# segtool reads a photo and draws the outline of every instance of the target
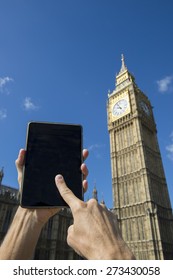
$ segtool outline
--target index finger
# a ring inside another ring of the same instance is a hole
[[[84,201],[82,201],[76,197],[73,193],[67,186],[62,175],[57,175],[55,178],[55,182],[58,189],[61,195],[64,200],[69,206],[71,209],[72,213],[74,212],[75,208],[76,208]]]

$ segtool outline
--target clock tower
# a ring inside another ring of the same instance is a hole
[[[122,54],[122,65],[120,71],[116,77],[116,83],[114,91],[108,94],[107,110],[108,118],[108,129],[110,136],[110,147],[111,159],[113,196],[114,210],[118,217],[119,225],[124,239],[135,255],[137,259],[173,259],[173,216],[160,152],[157,137],[157,131],[151,104],[147,96],[140,90],[135,82],[135,78],[128,70],[125,64],[124,57]]]

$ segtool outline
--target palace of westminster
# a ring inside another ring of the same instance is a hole
[[[122,63],[120,71],[116,77],[115,89],[108,94],[107,107],[108,125],[108,129],[110,137],[110,154],[112,175],[113,208],[111,211],[117,215],[120,228],[124,239],[135,255],[137,259],[156,260],[173,259],[173,217],[171,205],[160,152],[157,137],[157,131],[152,108],[150,101],[146,95],[141,91],[135,82],[135,78],[128,70],[125,64],[123,54],[122,57]],[[62,210],[52,218],[48,222],[44,227],[40,236],[35,252],[34,259],[79,259],[79,257],[66,243],[67,230],[69,226],[73,221],[70,209],[67,208]],[[3,170],[0,170],[0,241],[2,241],[9,227],[19,203],[18,194],[18,190],[2,184]],[[95,188],[92,195],[97,199],[97,193]]]

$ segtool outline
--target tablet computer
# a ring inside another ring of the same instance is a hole
[[[30,122],[27,129],[26,150],[25,165],[24,163],[21,191],[20,206],[28,208],[63,207],[67,205],[60,195],[55,183],[55,176],[60,173],[64,178],[67,185],[79,199],[83,199],[82,173],[80,168],[83,160],[82,153],[82,126],[80,125],[57,123]]]

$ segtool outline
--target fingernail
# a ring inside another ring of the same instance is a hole
[[[59,174],[59,175],[56,176],[56,180],[59,181],[59,180],[63,180],[63,176]]]

